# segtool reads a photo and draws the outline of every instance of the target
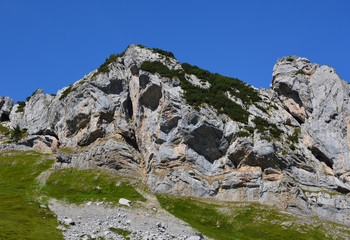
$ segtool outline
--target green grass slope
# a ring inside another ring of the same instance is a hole
[[[203,234],[211,238],[219,240],[230,240],[234,239],[245,240],[272,240],[270,239],[287,240],[293,239],[302,240],[341,239],[349,239],[350,235],[349,229],[341,227],[337,229],[335,224],[309,219],[309,222],[282,213],[270,207],[252,203],[227,203],[218,205],[207,203],[189,198],[158,194],[157,197],[162,207],[172,214],[188,223]]]
[[[77,170],[73,168],[63,169],[52,173],[46,182],[46,185],[43,189],[46,194],[51,197],[56,199],[65,200],[71,203],[79,204],[88,201],[92,201],[103,200],[109,202],[118,202],[120,198],[125,198],[131,201],[145,201],[146,199],[138,192],[135,189],[130,183],[130,179],[117,175],[111,171],[100,169]]]
[[[0,154],[0,239],[13,240],[25,239],[32,240],[48,240],[63,239],[62,232],[56,228],[59,225],[57,221],[56,215],[47,208],[39,207],[50,198],[60,199],[72,203],[79,204],[88,201],[107,201],[117,204],[121,197],[126,198],[132,201],[143,201],[147,200],[133,187],[138,184],[135,180],[120,176],[111,171],[99,169],[79,170],[72,168],[52,171],[45,184],[39,183],[36,179],[43,172],[49,169],[53,165],[54,161],[49,155],[45,155],[31,151],[27,152],[6,152]],[[132,185],[129,181],[133,181]]]
[[[51,239],[62,239],[62,234],[60,230],[56,229],[58,225],[56,216],[46,208],[40,208],[40,202],[36,201],[39,194],[37,190],[38,184],[35,179],[42,172],[51,167],[53,160],[44,155],[33,152],[9,152],[0,154],[0,239],[14,240],[25,239],[42,240]]]
[[[40,207],[43,203],[43,199],[54,198],[77,204],[89,201],[108,201],[116,204],[122,196],[134,202],[138,201],[143,202],[147,200],[134,188],[143,187],[138,181],[118,175],[113,171],[99,169],[79,170],[72,168],[52,171],[45,184],[40,183],[36,180],[39,175],[50,168],[54,162],[49,156],[30,151],[28,152],[8,152],[0,154],[0,239],[26,239],[30,240],[53,239],[63,239],[61,231],[56,228],[58,224],[56,216],[47,208]],[[234,203],[222,202],[210,203],[197,199],[158,194],[157,198],[162,208],[177,217],[183,220],[208,237],[219,240],[238,239],[246,240],[255,239],[302,239],[350,239],[350,232],[348,227],[310,218],[295,217],[288,214],[282,213],[273,208],[253,203]]]

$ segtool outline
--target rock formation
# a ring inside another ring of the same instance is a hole
[[[258,90],[234,79],[229,89],[220,92],[216,99],[205,97],[207,92],[217,90],[219,85],[215,78],[219,76],[204,72],[193,66],[181,64],[169,53],[132,44],[121,55],[114,55],[113,61],[94,71],[75,83],[61,90],[55,95],[45,95],[42,89],[37,90],[22,107],[16,103],[10,112],[12,100],[0,98],[0,116],[2,121],[9,119],[12,126],[27,130],[29,137],[18,143],[45,152],[57,153],[56,167],[76,166],[82,168],[101,167],[117,169],[126,174],[139,175],[154,192],[201,197],[207,197],[228,201],[254,201],[298,213],[311,215],[350,226],[350,197],[350,173],[349,144],[350,140],[349,97],[350,91],[349,84],[340,78],[331,67],[312,64],[307,59],[294,56],[279,59],[274,68],[271,90],[264,89]],[[191,90],[203,93],[205,100],[197,105],[191,96]],[[217,105],[223,99],[233,108],[229,109],[226,104]]]
[[[8,97],[4,97],[0,96],[0,122],[7,121],[9,120],[9,116],[12,108],[14,104],[12,99]]]

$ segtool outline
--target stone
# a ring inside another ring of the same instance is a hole
[[[66,225],[73,225],[74,227],[75,223],[71,218],[64,218],[63,220],[62,218],[62,223]]]
[[[187,237],[186,240],[199,240],[203,239],[199,236],[189,236],[191,237]]]
[[[119,200],[119,204],[123,205],[128,206],[130,207],[131,201],[128,200],[124,198],[120,198]]]

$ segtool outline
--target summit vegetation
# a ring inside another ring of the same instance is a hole
[[[248,105],[256,102],[260,100],[260,98],[256,90],[241,81],[237,79],[223,76],[219,74],[213,74],[206,70],[201,69],[196,66],[193,66],[187,63],[183,63],[182,66],[183,70],[171,70],[166,66],[160,62],[156,61],[154,62],[144,61],[141,66],[141,70],[159,74],[163,77],[172,78],[178,78],[181,82],[181,86],[184,91],[184,97],[187,103],[191,105],[198,110],[202,104],[207,104],[215,108],[219,114],[227,114],[232,120],[248,124],[249,113],[239,104],[231,100],[227,95],[228,92],[233,96],[239,98]],[[206,81],[210,83],[210,87],[207,89],[196,86],[189,82],[186,75],[190,74],[196,75],[201,81]]]

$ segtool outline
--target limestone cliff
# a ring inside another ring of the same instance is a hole
[[[11,126],[27,130],[29,136],[18,143],[45,152],[57,153],[57,167],[77,166],[81,168],[103,167],[117,169],[126,174],[134,174],[140,176],[154,192],[213,198],[226,201],[254,201],[303,214],[319,216],[324,219],[350,225],[350,197],[350,173],[349,144],[350,139],[349,98],[350,89],[348,83],[341,79],[331,67],[312,64],[307,59],[294,56],[279,59],[274,68],[271,90],[264,89],[258,90],[238,80],[210,73],[188,64],[180,64],[171,53],[132,44],[121,55],[114,55],[102,66],[75,83],[61,90],[55,95],[45,95],[42,89],[37,90],[23,106],[0,103],[0,116],[9,116]]]

